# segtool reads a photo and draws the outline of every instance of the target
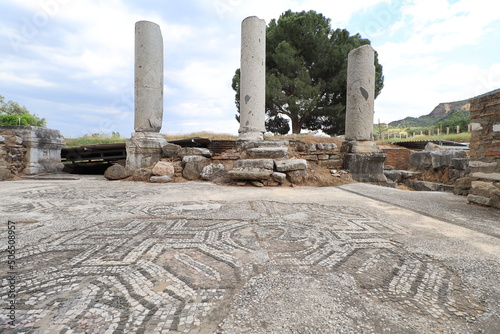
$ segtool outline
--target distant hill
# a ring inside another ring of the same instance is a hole
[[[401,120],[390,122],[388,126],[395,127],[400,127],[404,128],[411,127],[426,127],[433,126],[440,122],[443,122],[450,118],[463,117],[470,117],[470,100],[476,97],[468,99],[454,102],[440,103],[427,115],[416,117],[407,117]],[[500,89],[498,89],[479,96],[489,95],[500,91]]]

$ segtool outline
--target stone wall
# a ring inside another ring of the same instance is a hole
[[[0,168],[4,169],[3,174],[7,168],[11,173],[10,178],[21,173],[28,174],[36,174],[48,172],[57,172],[62,170],[61,157],[61,150],[65,143],[64,139],[59,131],[45,128],[29,126],[0,126],[0,134],[3,138],[3,142],[0,137],[2,148],[0,154]]]
[[[469,202],[500,208],[500,101],[500,91],[498,93],[476,98],[471,101],[471,123],[472,135],[469,154],[471,159],[469,167],[471,186],[468,197]]]
[[[15,176],[20,174],[26,168],[25,158],[27,150],[22,144],[23,142],[22,138],[9,131],[0,131],[0,181],[11,179]]]

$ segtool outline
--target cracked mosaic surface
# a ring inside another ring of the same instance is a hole
[[[185,333],[198,330],[208,323],[217,323],[235,295],[251,278],[265,271],[269,264],[279,267],[317,267],[330,272],[350,275],[361,292],[378,303],[383,303],[401,311],[438,319],[460,319],[473,322],[483,311],[483,306],[465,286],[459,276],[438,261],[427,256],[407,252],[391,238],[404,232],[378,220],[360,208],[266,201],[226,202],[134,203],[134,199],[155,195],[155,191],[108,194],[104,196],[89,192],[82,196],[73,191],[52,189],[25,191],[29,203],[5,205],[4,210],[28,215],[51,215],[52,223],[65,222],[59,230],[48,233],[41,222],[32,221],[20,222],[21,237],[34,241],[18,250],[18,284],[17,333]]]

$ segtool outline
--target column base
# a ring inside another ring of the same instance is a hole
[[[368,141],[362,141],[358,142],[344,142],[341,149],[344,154],[344,167],[349,170],[354,180],[360,182],[388,183],[387,179],[384,173],[384,163],[386,158],[386,154],[382,152],[374,142]]]
[[[238,141],[263,141],[264,139],[264,134],[261,132],[242,132],[244,133],[239,133]]]
[[[126,148],[127,154],[126,167],[131,170],[135,170],[141,168],[151,167],[162,158],[162,147],[166,145],[168,142],[164,136],[158,133],[152,132],[133,132],[130,140],[126,142]]]

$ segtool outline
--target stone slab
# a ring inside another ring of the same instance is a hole
[[[485,180],[498,181],[500,181],[500,173],[491,173],[475,172],[477,173],[472,173],[471,176],[474,177]]]
[[[261,171],[241,170],[235,170],[233,169],[228,172],[229,176],[234,180],[264,180],[269,178],[273,172],[271,171],[265,171],[259,170]]]
[[[235,169],[239,169],[254,168],[268,170],[273,170],[274,168],[274,161],[271,159],[240,159],[242,160],[235,161],[233,165],[234,170]]]
[[[299,170],[303,170],[307,169],[308,165],[307,161],[304,159],[286,159],[288,160],[283,160],[275,161],[276,170],[279,172],[285,172]]]
[[[253,159],[279,159],[286,158],[288,153],[288,148],[286,147],[261,147],[259,148],[255,148],[247,149],[246,152],[248,158]]]

